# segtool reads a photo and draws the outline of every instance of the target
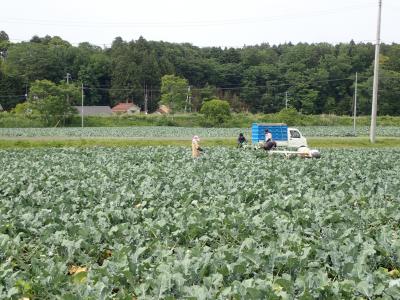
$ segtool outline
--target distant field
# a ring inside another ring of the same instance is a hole
[[[158,138],[183,139],[189,139],[194,135],[198,135],[203,138],[236,138],[240,132],[244,133],[246,137],[251,138],[251,128],[200,128],[157,126],[150,126],[142,127],[136,126],[134,127],[95,127],[81,128],[77,127],[71,128],[0,128],[0,137],[67,137],[87,138],[91,137],[100,138],[110,137],[119,138],[143,138],[147,139]],[[354,135],[352,126],[310,126],[308,127],[298,127],[306,137],[345,137]],[[389,127],[377,127],[377,135],[384,137],[400,137],[400,127],[387,126]],[[369,126],[357,127],[357,136],[367,136],[369,131]]]
[[[196,113],[188,114],[176,114],[167,116],[163,116],[151,114],[148,115],[140,114],[117,116],[91,116],[85,117],[84,122],[85,126],[90,127],[117,127],[140,126],[165,126],[188,127],[218,127],[206,120],[203,115]],[[314,115],[292,114],[279,113],[271,114],[265,114],[233,113],[230,118],[225,121],[221,127],[228,128],[247,128],[253,123],[280,123],[295,124],[298,126],[353,126],[353,118],[349,116],[339,116],[331,114]],[[0,114],[0,128],[41,128],[46,127],[39,116],[26,116],[4,112]],[[400,116],[378,116],[377,124],[380,126],[400,126]],[[81,127],[81,117],[75,116],[63,127]],[[369,116],[359,116],[357,119],[357,126],[369,126],[371,122]]]

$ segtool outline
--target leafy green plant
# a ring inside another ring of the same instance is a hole
[[[223,100],[215,99],[207,101],[202,105],[200,112],[206,118],[206,122],[209,122],[211,126],[212,125],[220,125],[230,117],[230,107],[228,102]]]
[[[183,139],[190,138],[194,135],[199,135],[200,137],[215,138],[236,138],[241,131],[247,138],[251,138],[251,130],[250,126],[246,128],[235,127],[229,128],[210,128],[167,126],[132,126],[130,127],[87,127],[83,128],[79,127],[63,128],[0,128],[0,137],[84,137],[145,138],[151,139],[154,138],[174,138]],[[353,127],[349,126],[301,126],[298,127],[304,136],[309,137],[345,137],[354,135]],[[377,127],[377,135],[385,137],[400,137],[400,132],[399,127],[393,126]],[[357,129],[357,136],[368,136],[369,132],[369,127],[360,125]],[[8,113],[4,114],[0,114],[0,125],[3,121],[8,122]],[[169,122],[170,118],[165,118],[163,122]],[[16,119],[21,123],[24,123],[21,119]],[[174,125],[173,122],[168,124]]]
[[[301,114],[299,114],[295,108],[284,108],[278,113],[278,117],[281,122],[284,123],[288,124],[290,126],[294,126],[295,124],[299,124],[299,120],[301,116]]]
[[[170,108],[173,113],[184,111],[185,107],[185,100],[187,95],[187,91],[188,83],[187,79],[178,76],[172,75],[164,75],[161,79],[161,99],[160,103],[166,105]]]
[[[108,298],[122,299],[189,298],[205,299],[314,298],[326,299],[377,298],[400,298],[398,271],[400,267],[398,221],[400,181],[398,177],[400,165],[392,162],[400,159],[400,150],[326,150],[320,160],[286,159],[268,156],[263,152],[245,151],[223,148],[208,148],[203,158],[193,161],[189,147],[99,148],[85,149],[65,148],[61,149],[47,148],[28,150],[0,150],[0,298],[14,299],[29,298],[91,299]]]

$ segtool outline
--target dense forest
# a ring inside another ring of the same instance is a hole
[[[110,47],[100,47],[86,42],[75,46],[57,36],[34,37],[28,42],[11,43],[6,32],[0,31],[0,103],[7,110],[24,101],[33,82],[44,79],[57,83],[68,80],[70,84],[80,87],[83,83],[86,105],[112,105],[121,101],[132,100],[143,108],[146,89],[150,111],[157,109],[161,96],[161,84],[163,75],[175,75],[185,79],[190,87],[191,111],[199,111],[204,100],[215,98],[227,100],[234,111],[245,111],[265,113],[277,112],[287,105],[305,114],[331,113],[341,115],[348,115],[352,113],[356,71],[358,75],[358,114],[370,114],[371,104],[374,46],[370,43],[344,43],[333,45],[325,43],[311,44],[306,43],[274,45],[264,44],[239,48],[223,48],[216,47],[200,48],[187,43],[183,44],[149,41],[141,37],[137,40],[128,42],[119,37],[115,39]],[[382,44],[380,61],[379,115],[400,115],[400,44]]]

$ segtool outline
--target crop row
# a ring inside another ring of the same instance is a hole
[[[266,156],[263,152],[221,148],[207,149],[203,157],[193,160],[189,149],[177,147],[153,148],[117,148],[0,150],[0,298],[75,299],[179,299],[192,297],[198,299],[305,299],[400,298],[400,280],[396,278],[400,264],[400,240],[398,228],[400,215],[400,150],[326,150],[321,160],[286,159]]]
[[[198,128],[176,127],[158,126],[160,127],[149,126],[147,127],[100,127],[78,128],[0,128],[0,137],[93,137],[150,138],[190,138],[194,135],[198,135],[205,138],[228,138],[237,137],[240,132],[243,132],[247,137],[251,137],[251,128]],[[306,137],[321,137],[338,136],[336,137],[350,136],[354,134],[352,127],[340,126],[333,127],[325,126],[314,126],[310,127],[298,127]],[[377,136],[400,136],[400,127],[377,127]],[[369,127],[357,127],[357,136],[368,135]]]

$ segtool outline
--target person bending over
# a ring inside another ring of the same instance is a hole
[[[238,148],[242,148],[247,141],[243,134],[244,133],[240,133],[238,138],[237,140],[238,144]]]

